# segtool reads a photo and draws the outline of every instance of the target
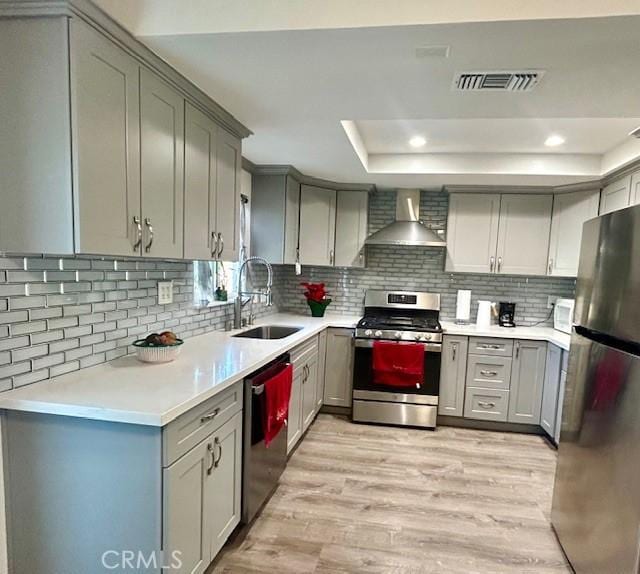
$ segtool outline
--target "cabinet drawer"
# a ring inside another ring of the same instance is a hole
[[[474,354],[511,357],[513,350],[513,340],[509,339],[493,338],[470,337],[469,346],[469,353]]]
[[[202,403],[181,415],[163,429],[163,466],[168,466],[188,451],[230,419],[237,413],[242,410],[243,400],[243,384],[241,380],[228,389]]]
[[[304,365],[314,353],[318,354],[318,336],[315,336],[295,348],[290,352],[291,360],[294,370]]]
[[[505,390],[468,387],[466,391],[464,414],[465,418],[493,421],[506,422],[507,420],[509,397],[509,391]]]
[[[476,387],[509,390],[510,384],[512,359],[509,357],[499,357],[475,355],[471,355],[468,359],[468,364],[466,382],[466,387]]]

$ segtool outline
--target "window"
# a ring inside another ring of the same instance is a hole
[[[241,263],[234,262],[194,261],[193,267],[194,287],[193,291],[194,295],[194,304],[198,307],[207,307],[217,302],[228,301],[233,301],[236,295],[237,275]]]

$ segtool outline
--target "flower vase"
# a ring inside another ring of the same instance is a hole
[[[331,299],[325,299],[327,300],[320,301],[306,300],[311,310],[312,317],[323,317],[325,313],[326,307],[331,303]]]

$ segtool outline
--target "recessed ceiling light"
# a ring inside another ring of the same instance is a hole
[[[546,138],[545,145],[549,147],[554,147],[559,146],[565,143],[565,139],[562,137],[558,135],[551,135],[547,139]]]
[[[416,148],[423,147],[427,142],[425,138],[421,136],[414,136],[409,140],[409,144],[413,147]]]

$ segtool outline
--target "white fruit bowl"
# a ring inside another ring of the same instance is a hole
[[[144,339],[141,339],[134,342],[133,345],[136,351],[136,356],[139,361],[147,363],[166,363],[175,360],[179,354],[184,341],[181,339],[177,339],[173,345],[148,345]]]

